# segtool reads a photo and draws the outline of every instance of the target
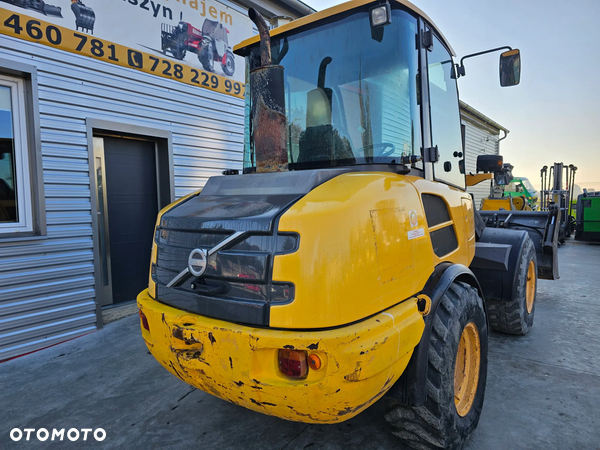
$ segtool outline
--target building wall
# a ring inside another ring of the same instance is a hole
[[[465,126],[465,163],[466,173],[476,173],[476,163],[478,155],[491,154],[499,154],[499,131],[477,120],[463,110],[461,112],[461,121]],[[475,186],[470,187],[466,190],[474,196],[475,206],[479,210],[482,199],[490,195],[491,181],[484,181]]]
[[[91,200],[86,119],[96,119],[158,129],[172,132],[175,192],[176,199],[202,187],[208,178],[230,168],[241,168],[243,133],[243,100],[169,80],[5,36],[0,36],[0,57],[36,66],[38,71],[39,103],[47,230],[47,238],[0,243],[0,361],[96,330],[96,318]]]

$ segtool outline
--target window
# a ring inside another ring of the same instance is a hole
[[[284,67],[287,123],[289,127],[288,160],[291,169],[299,169],[372,163],[399,164],[402,157],[420,155],[421,147],[420,109],[417,103],[417,85],[418,53],[415,47],[417,20],[406,11],[394,9],[392,23],[385,28],[380,39],[373,38],[368,11],[364,9],[320,27],[281,37],[277,36],[272,39],[273,59]],[[254,138],[251,128],[246,127],[245,168],[255,167]],[[250,70],[256,65],[256,45],[248,59]]]
[[[436,255],[441,258],[458,248],[458,243],[452,220],[447,206],[445,202],[442,198],[435,195],[427,194],[423,194],[422,199],[433,248]]]
[[[24,83],[22,79],[0,75],[0,233],[33,232],[32,204],[25,108],[25,98]]]
[[[439,39],[433,36],[433,51],[428,54],[428,67],[432,139],[433,145],[438,147],[439,153],[439,161],[435,164],[434,171],[436,180],[442,181],[464,189],[465,187],[464,162],[457,85],[455,80],[451,76],[453,63],[451,56]]]

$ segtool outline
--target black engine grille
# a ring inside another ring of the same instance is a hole
[[[274,255],[295,252],[298,248],[300,237],[296,234],[277,234],[277,224],[280,216],[292,205],[317,186],[338,175],[347,172],[348,168],[217,177],[210,178],[201,193],[179,204],[163,215],[155,237],[158,250],[157,260],[152,267],[152,274],[157,290],[157,300],[183,310],[232,322],[263,326],[268,326],[270,305],[291,302],[294,298],[294,287],[292,283],[272,282],[272,267]],[[190,254],[194,249],[211,249],[238,231],[245,233],[207,258],[207,269],[200,277],[187,276],[168,289],[167,285],[187,268]]]

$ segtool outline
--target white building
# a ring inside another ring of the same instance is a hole
[[[461,123],[463,130],[463,135],[465,151],[465,163],[466,173],[476,173],[476,166],[477,156],[489,154],[499,154],[499,147],[500,141],[508,135],[509,131],[505,128],[472,107],[461,101],[460,102]],[[467,189],[469,193],[473,194],[475,207],[479,210],[482,199],[490,196],[491,181],[485,181]],[[503,137],[500,136],[500,132],[503,132]]]
[[[0,361],[88,333],[102,326],[101,307],[132,299],[147,285],[151,238],[157,211],[171,202],[203,186],[208,177],[219,174],[225,169],[242,167],[244,58],[235,57],[233,67],[226,48],[253,34],[253,25],[247,17],[247,7],[254,7],[275,24],[313,12],[299,0],[179,1],[104,0],[87,5],[76,0],[49,0],[37,9],[25,9],[6,2],[0,2],[0,211]],[[213,27],[213,59],[202,62],[199,43],[191,28]],[[190,39],[185,50],[169,47],[163,31],[172,32],[181,20]]]

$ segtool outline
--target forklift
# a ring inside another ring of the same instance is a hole
[[[559,243],[563,245],[575,230],[576,225],[575,220],[575,211],[573,204],[575,177],[578,168],[572,164],[568,165],[561,163],[554,163],[551,167],[545,166],[540,170],[541,185],[540,198],[540,209],[547,212],[556,206],[561,212],[559,223]]]
[[[538,277],[556,279],[556,231],[544,229],[548,213],[536,219],[543,235],[525,219],[480,216],[465,188],[486,173],[466,176],[456,79],[466,74],[464,59],[500,50],[500,85],[516,86],[520,79],[520,51],[503,47],[468,55],[455,64],[452,48],[430,18],[406,0],[382,1],[355,0],[307,16],[272,30],[256,10],[248,11],[260,34],[237,45],[233,51],[247,60],[244,166],[242,173],[231,169],[209,179],[203,189],[178,200],[159,213],[153,239],[148,288],[138,295],[141,332],[150,352],[171,374],[214,396],[255,411],[294,421],[318,424],[346,422],[385,396],[385,417],[396,436],[413,448],[461,448],[477,426],[483,406],[487,375],[489,328],[522,336],[533,326]],[[499,157],[492,164],[503,166]]]

